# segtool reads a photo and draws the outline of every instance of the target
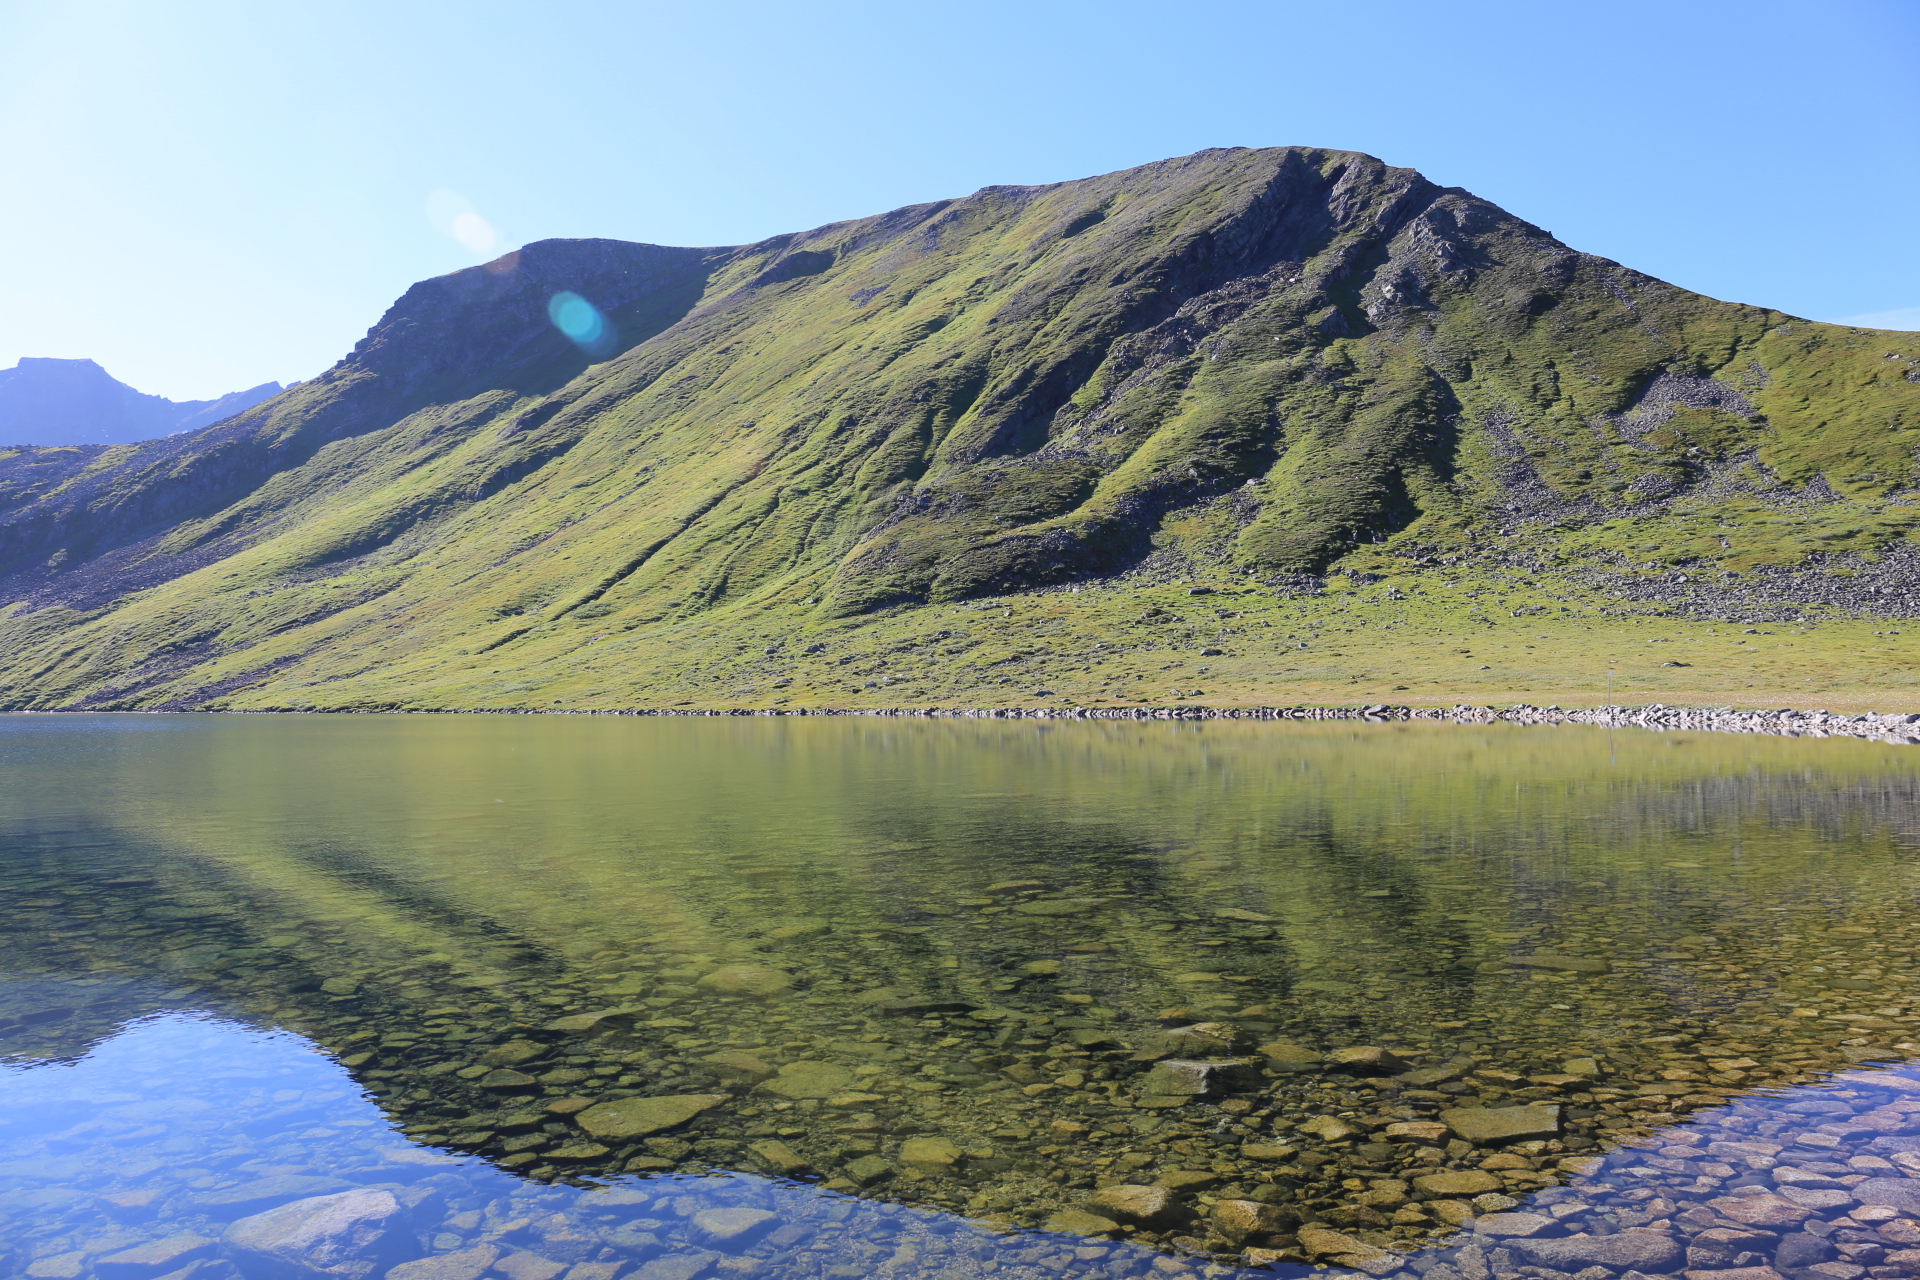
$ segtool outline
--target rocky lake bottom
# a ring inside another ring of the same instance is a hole
[[[0,1269],[31,1277],[656,1280],[736,1276],[1164,1276],[1333,1272],[1413,1279],[1881,1280],[1920,1275],[1920,966],[1915,773],[1898,746],[1501,725],[407,724],[98,716],[0,722],[0,759],[11,775],[0,880]]]

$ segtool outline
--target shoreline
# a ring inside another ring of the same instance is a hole
[[[371,715],[531,715],[665,717],[875,717],[884,718],[1115,721],[1194,721],[1225,720],[1387,723],[1397,721],[1427,721],[1460,724],[1508,724],[1543,727],[1569,725],[1819,738],[1846,737],[1897,745],[1920,745],[1920,713],[1865,713],[1850,715],[1819,710],[1746,710],[1729,707],[1690,707],[1655,704],[1573,708],[1526,704],[1438,707],[1380,704],[1354,706],[1224,707],[1189,705],[1166,707],[956,707],[828,708],[815,707],[613,708],[429,708],[383,707],[315,709],[273,708],[208,710],[16,709],[1,714],[28,715]]]

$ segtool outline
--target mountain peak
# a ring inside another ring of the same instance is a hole
[[[91,358],[21,357],[14,368],[0,370],[0,443],[36,445],[123,444],[197,428],[228,417],[283,391],[275,381],[210,400],[179,402],[140,392],[114,378]]]
[[[1061,591],[1092,611],[1078,662],[1176,622],[1205,656],[1247,647],[1277,680],[1306,636],[1256,633],[1231,611],[1133,602],[1138,583],[1261,582],[1282,601],[1318,597],[1333,570],[1445,564],[1436,593],[1461,564],[1524,547],[1530,574],[1577,563],[1561,593],[1649,591],[1639,574],[1698,578],[1868,554],[1920,524],[1912,425],[1920,420],[1920,352],[1903,343],[1699,296],[1569,246],[1485,200],[1351,150],[1221,148],[1066,183],[997,187],[725,248],[679,248],[601,240],[552,240],[409,288],[342,361],[313,381],[207,429],[146,443],[99,462],[39,451],[0,456],[1,694],[21,706],[426,705],[553,706],[532,687],[624,705],[709,705],[759,687],[863,706],[936,637],[1002,627],[977,601]],[[995,658],[967,679],[1012,679]]]

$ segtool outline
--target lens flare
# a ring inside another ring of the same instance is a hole
[[[486,258],[498,252],[501,245],[501,236],[484,217],[478,213],[464,196],[457,192],[442,190],[433,193],[428,199],[425,210],[428,220],[438,232],[454,240],[477,257]]]
[[[613,326],[590,301],[571,291],[561,291],[551,297],[548,309],[550,319],[561,332],[579,347],[595,356],[603,356],[612,352],[617,336]]]
[[[478,255],[484,255],[491,252],[497,243],[497,236],[493,228],[477,213],[469,212],[458,215],[453,221],[451,231],[454,238],[470,251]]]

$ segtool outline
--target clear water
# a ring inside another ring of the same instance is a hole
[[[1316,1265],[1435,1279],[1778,1268],[1803,1280],[1918,1275],[1920,1091],[1903,1063],[1916,1055],[1916,756],[1875,743],[1444,725],[1037,724],[560,718],[0,717],[0,1223],[0,1271],[35,1276],[611,1277],[1160,1274]],[[1524,1106],[1525,1132],[1492,1133]]]

